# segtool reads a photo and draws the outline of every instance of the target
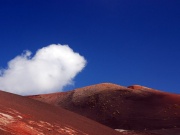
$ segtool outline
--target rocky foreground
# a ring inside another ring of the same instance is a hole
[[[20,96],[1,91],[0,92],[0,135],[121,135],[121,133],[103,125],[84,117],[64,109],[57,107],[44,103],[25,97]]]

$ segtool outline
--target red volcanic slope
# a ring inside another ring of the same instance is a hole
[[[179,127],[180,129],[180,95],[167,93],[149,88],[138,85],[129,86],[129,88],[109,83],[103,83],[73,90],[73,91],[41,95],[31,96],[31,98],[54,105],[59,106],[82,115],[92,119],[110,127],[116,129],[139,130],[150,130],[157,133],[160,130],[165,129],[169,131],[171,130],[180,132]]]
[[[63,109],[59,107],[52,106],[47,104],[24,97],[0,91],[0,135],[115,135],[122,134],[118,132],[105,126],[84,117],[69,111]]]

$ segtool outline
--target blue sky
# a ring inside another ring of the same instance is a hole
[[[127,86],[134,84],[138,84],[153,88],[159,89],[165,91],[175,93],[180,93],[180,31],[180,1],[176,0],[175,1],[165,0],[161,1],[153,0],[135,0],[137,1],[129,0],[64,0],[15,0],[0,0],[0,63],[0,68],[6,68],[8,62],[16,56],[22,53],[26,49],[30,50],[34,53],[39,49],[43,47],[54,43],[67,44],[76,52],[80,53],[87,61],[87,65],[80,74],[78,74],[74,80],[76,85],[72,86],[66,87],[67,90],[94,84],[105,82],[115,83],[120,85]]]

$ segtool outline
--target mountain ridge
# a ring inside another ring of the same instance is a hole
[[[180,128],[180,123],[177,121],[180,121],[180,95],[161,91],[150,88],[143,86],[138,85],[134,85],[127,87],[122,86],[110,83],[100,83],[102,84],[91,85],[86,87],[75,89],[71,91],[59,93],[30,96],[31,98],[57,106],[61,107],[79,114],[94,120],[100,123],[115,129],[134,130],[139,131],[152,130],[150,131],[157,130],[170,129]]]

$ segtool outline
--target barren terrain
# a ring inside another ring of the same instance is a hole
[[[176,135],[180,132],[180,95],[168,93],[161,91],[145,87],[139,85],[135,85],[127,87],[120,86],[115,84],[107,83],[98,84],[77,89],[67,92],[63,92],[50,94],[30,96],[31,98],[57,106],[61,107],[84,116],[117,130],[124,131],[123,133],[131,132],[142,133],[165,135],[171,134]]]
[[[100,135],[98,134],[107,135],[118,135],[122,134],[112,129],[84,117],[69,111],[63,109],[59,107],[57,107],[44,103],[31,99],[13,94],[8,93],[6,92],[0,91],[0,135]]]

